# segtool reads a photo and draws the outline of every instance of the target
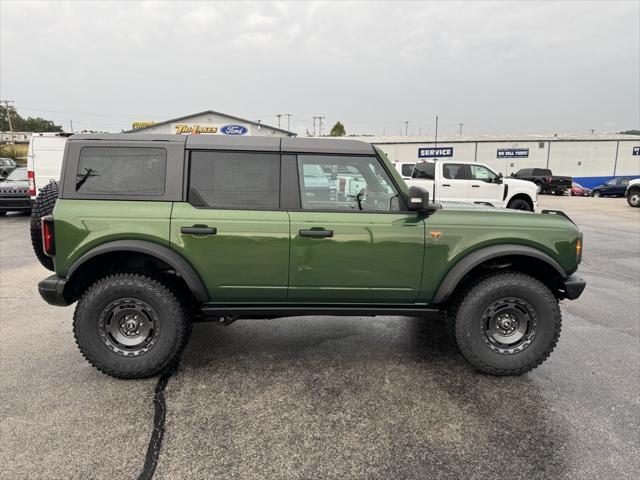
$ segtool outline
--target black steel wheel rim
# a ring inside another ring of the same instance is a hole
[[[513,297],[505,297],[491,303],[482,314],[480,325],[483,339],[490,349],[498,353],[507,355],[517,353],[528,347],[536,336],[538,325],[538,319],[534,308],[527,301]]]
[[[138,299],[130,298],[121,298],[110,303],[103,309],[98,322],[98,330],[100,338],[107,347],[116,354],[127,357],[133,357],[145,354],[155,346],[160,332],[159,327],[159,317],[153,308],[148,304]]]

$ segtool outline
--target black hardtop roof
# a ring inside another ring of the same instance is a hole
[[[284,153],[328,153],[360,155],[369,155],[375,152],[372,145],[363,141],[338,138],[317,138],[246,136],[202,135],[154,134],[138,134],[121,133],[117,134],[77,134],[70,137],[69,141],[91,141],[89,140],[140,142],[144,141],[173,142],[185,144],[185,148],[201,150],[212,149],[250,151],[278,151]]]

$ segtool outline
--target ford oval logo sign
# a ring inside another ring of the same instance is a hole
[[[227,125],[223,127],[222,126],[221,131],[222,133],[228,135],[242,135],[246,134],[249,130],[245,127],[240,125]]]

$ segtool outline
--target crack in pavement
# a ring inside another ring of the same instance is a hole
[[[179,362],[176,363],[163,372],[158,381],[156,387],[153,401],[154,405],[154,424],[153,429],[148,446],[142,471],[138,477],[138,480],[152,480],[157,465],[165,430],[166,412],[166,402],[164,392],[169,380],[178,368]]]

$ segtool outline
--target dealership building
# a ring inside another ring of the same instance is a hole
[[[289,137],[297,135],[287,130],[271,126],[258,122],[210,110],[184,116],[160,122],[133,122],[132,129],[124,133],[171,134],[193,134],[216,135],[231,135],[272,136]]]
[[[615,134],[598,135],[549,135],[451,136],[439,137],[437,143],[433,137],[406,136],[402,137],[357,137],[381,148],[393,162],[414,162],[431,159],[484,163],[506,176],[522,168],[548,168],[556,175],[572,176],[575,181],[586,187],[593,187],[615,177],[640,178],[640,136]]]

